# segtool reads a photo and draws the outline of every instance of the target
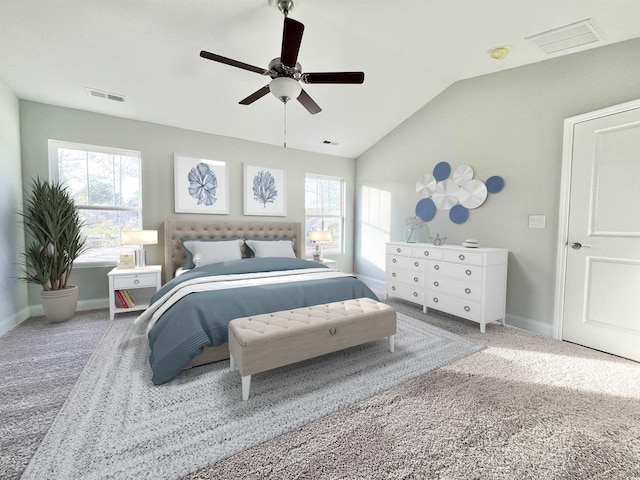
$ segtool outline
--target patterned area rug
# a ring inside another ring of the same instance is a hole
[[[224,361],[186,371],[165,385],[153,386],[147,359],[149,353],[143,326],[133,326],[130,318],[114,321],[95,351],[24,474],[23,479],[42,478],[177,478],[356,403],[425,373],[483,349],[482,345],[399,313],[395,353],[389,353],[387,341],[382,340],[253,376],[250,400],[242,402],[240,373],[229,371],[229,361]]]

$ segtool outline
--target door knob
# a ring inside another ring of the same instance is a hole
[[[591,248],[590,246],[584,245],[578,242],[574,242],[571,244],[571,248],[575,250],[579,250],[582,248]]]

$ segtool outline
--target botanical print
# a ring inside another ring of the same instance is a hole
[[[253,199],[263,204],[266,209],[266,203],[273,203],[277,197],[278,193],[273,175],[268,171],[260,171],[253,177]]]
[[[176,213],[196,213],[225,214],[229,213],[228,169],[227,162],[190,155],[175,153],[174,158],[174,173],[175,209]]]
[[[199,163],[196,167],[192,168],[188,175],[189,185],[188,190],[190,195],[197,199],[197,204],[199,205],[203,204],[208,206],[212,205],[217,201],[216,192],[218,185],[216,176],[205,163]]]
[[[285,184],[285,171],[283,170],[266,167],[246,165],[245,163],[244,168],[244,215],[251,215],[274,216],[286,216]]]

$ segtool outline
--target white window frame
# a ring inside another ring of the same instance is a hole
[[[345,203],[346,195],[346,183],[343,177],[332,176],[312,173],[305,173],[305,254],[311,256],[315,250],[314,246],[309,245],[307,226],[307,222],[309,218],[316,218],[318,217],[332,219],[338,219],[340,226],[340,236],[337,249],[324,248],[324,255],[338,255],[344,253],[345,249],[345,218],[346,207]],[[306,210],[306,183],[307,179],[314,179],[336,181],[340,181],[340,191],[341,215],[307,215]]]
[[[79,150],[84,150],[93,152],[125,156],[130,156],[137,157],[139,161],[138,192],[140,192],[139,205],[137,208],[129,207],[115,207],[117,206],[104,207],[88,205],[80,205],[79,207],[84,210],[113,211],[137,211],[140,219],[140,226],[142,229],[143,223],[142,186],[142,152],[134,150],[78,143],[74,142],[49,139],[48,144],[49,170],[49,178],[54,182],[59,182],[59,161],[58,152],[60,148]],[[115,266],[117,262],[117,257],[112,260],[98,261],[91,262],[87,261],[82,261],[74,263],[74,268],[84,268],[100,266]]]

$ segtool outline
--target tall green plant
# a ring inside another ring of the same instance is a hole
[[[44,290],[58,290],[66,288],[75,259],[86,249],[86,238],[81,232],[83,223],[80,219],[77,207],[64,186],[59,183],[52,183],[36,178],[32,183],[31,190],[25,198],[24,210],[21,214],[29,238],[25,252],[21,280],[41,285]]]

